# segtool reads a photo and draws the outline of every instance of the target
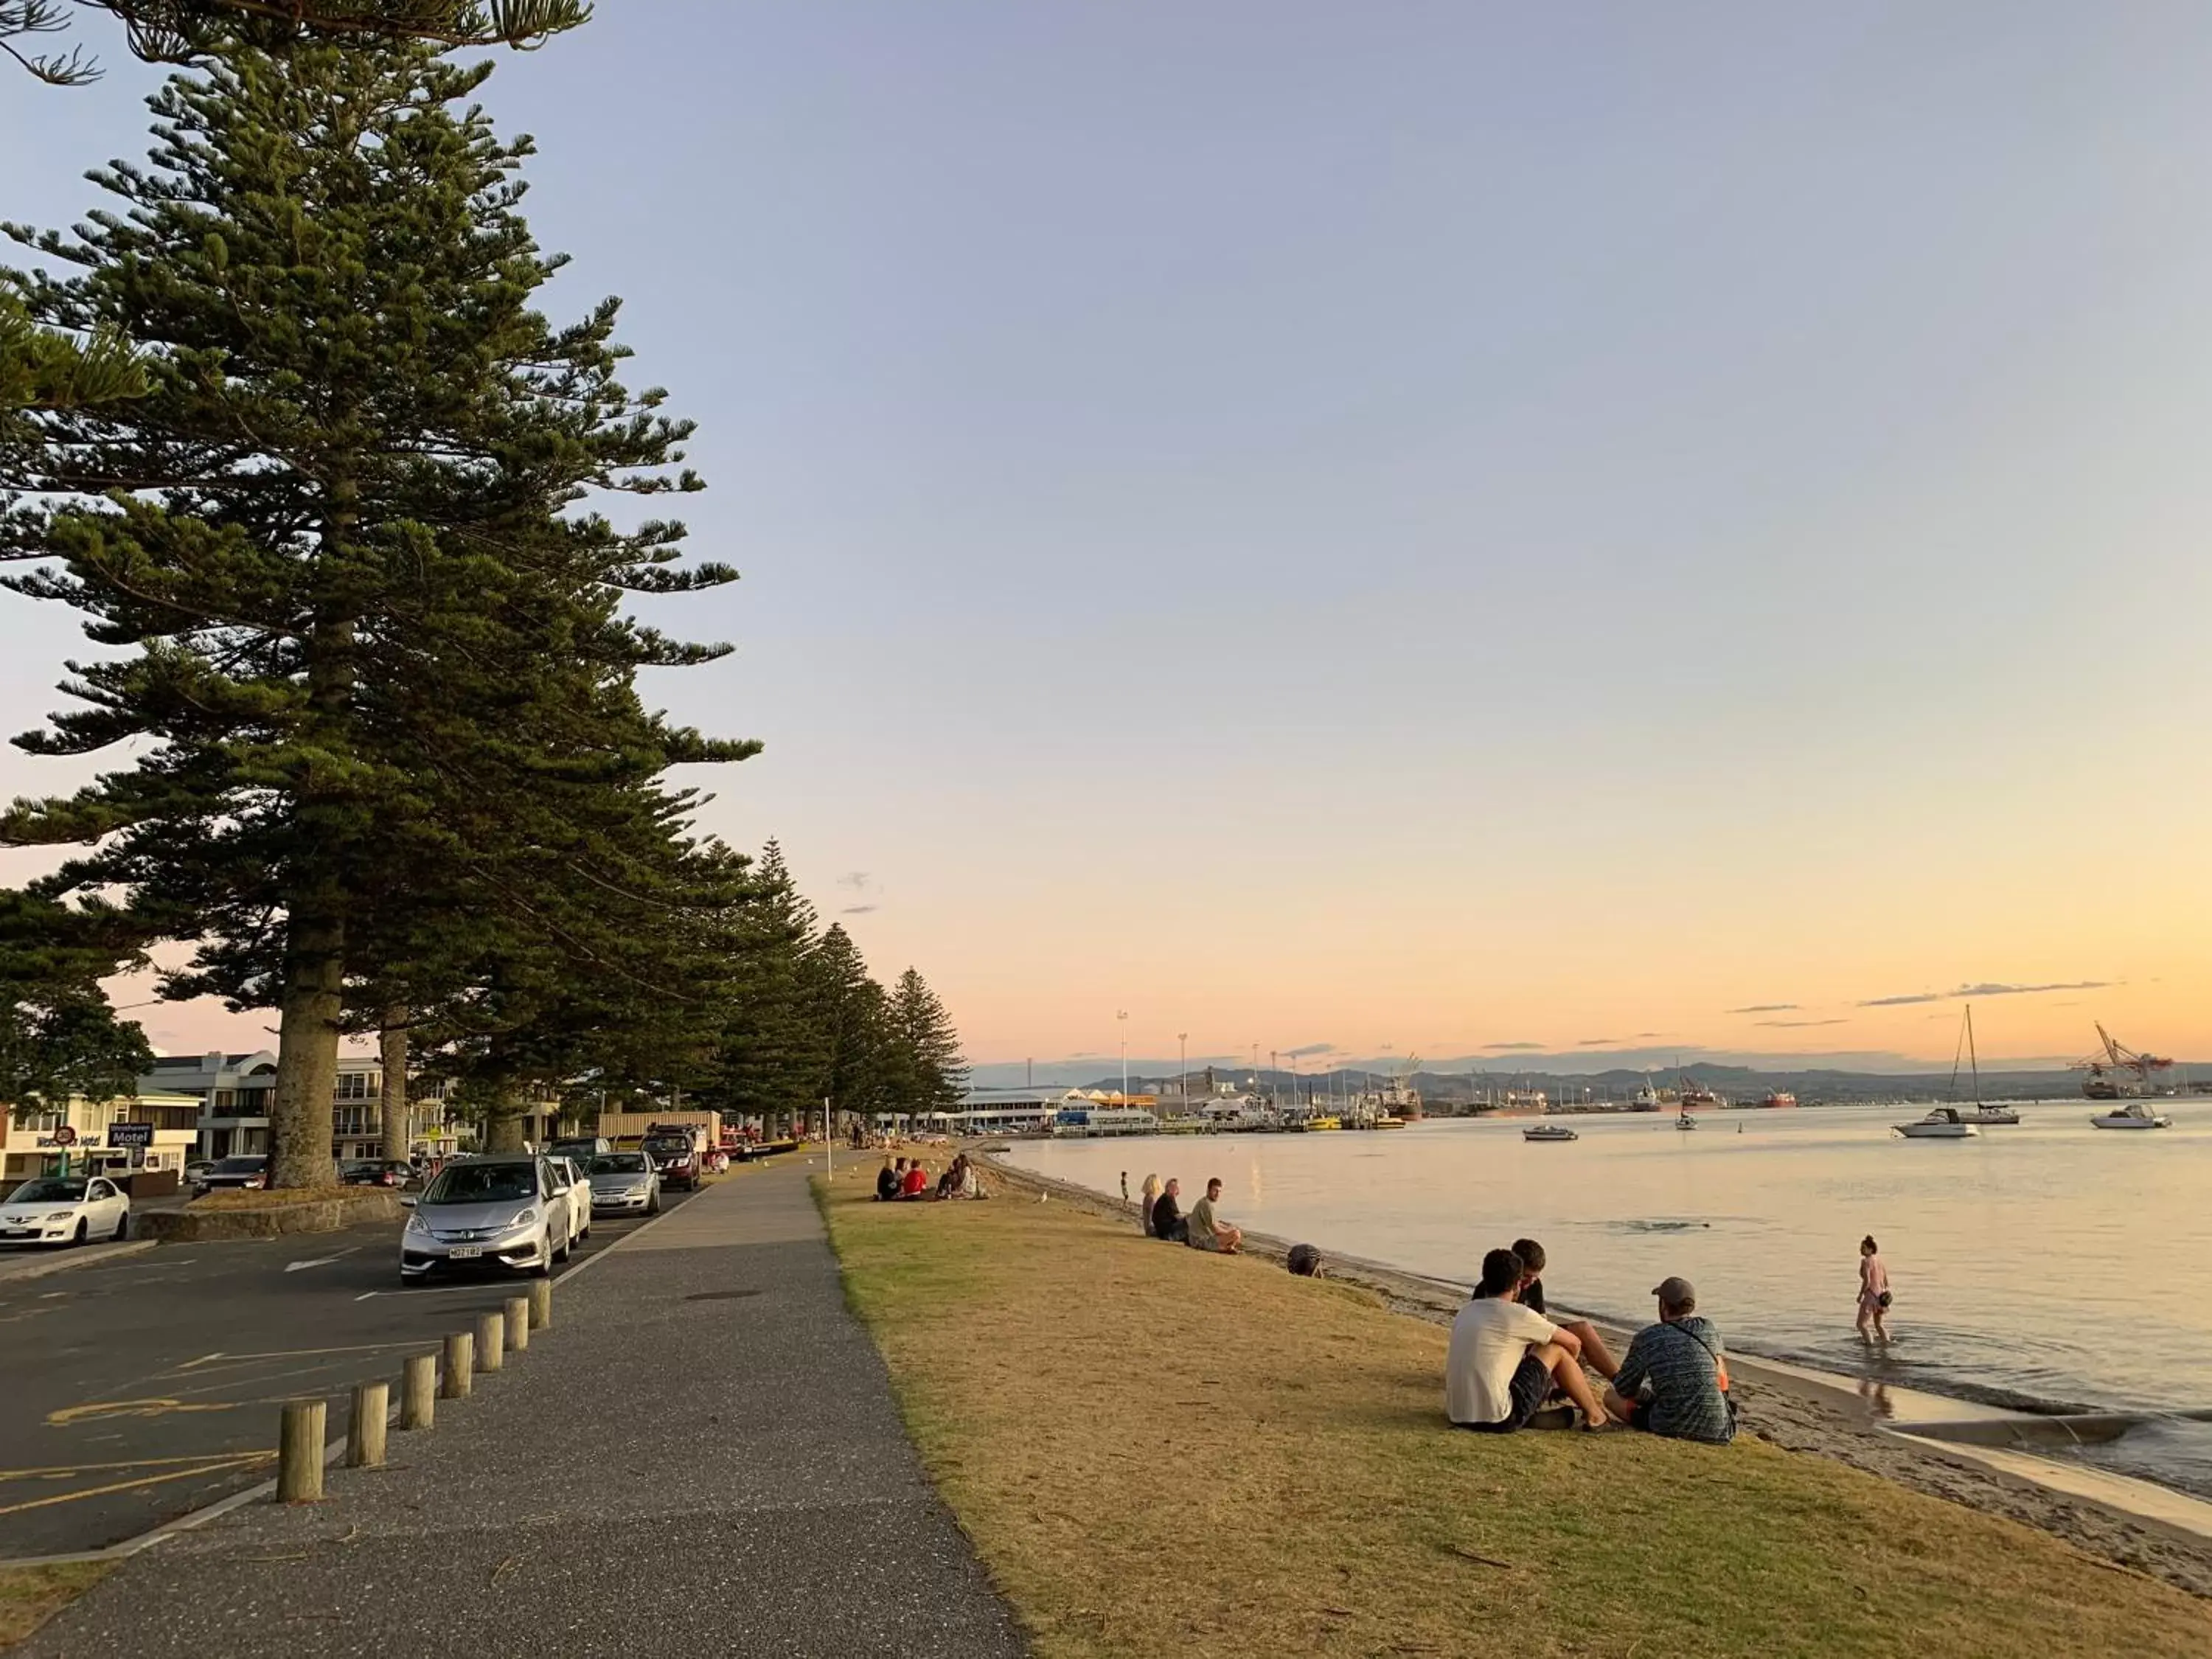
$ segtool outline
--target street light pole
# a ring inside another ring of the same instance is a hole
[[[1119,1024],[1122,1087],[1121,1091],[1121,1105],[1125,1109],[1128,1106],[1129,1097],[1127,1041],[1127,1022],[1128,1016],[1127,1011],[1117,1011],[1116,1018]]]
[[[1179,1091],[1186,1112],[1188,1102],[1188,1060],[1187,1054],[1188,1031],[1178,1033],[1179,1047]]]

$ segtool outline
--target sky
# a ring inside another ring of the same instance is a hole
[[[1970,987],[1984,1056],[2082,1055],[2098,1020],[2158,1053],[2212,1055],[2209,613],[2212,267],[2212,10],[2170,3],[1575,6],[1206,0],[1182,6],[605,2],[586,31],[501,62],[483,96],[504,131],[537,135],[528,211],[543,243],[575,256],[546,301],[560,315],[619,293],[638,372],[698,422],[695,549],[740,567],[742,584],[644,614],[738,649],[715,667],[653,676],[647,690],[685,720],[768,746],[714,777],[705,824],[741,846],[778,836],[809,892],[887,977],[915,964],[946,999],[974,1059],[1200,1054],[1632,1051],[1949,1058]],[[1,215],[63,224],[95,203],[84,167],[143,149],[144,71],[87,18],[111,75],[76,92],[0,80]],[[67,615],[0,593],[0,714],[33,725],[76,636]],[[259,1044],[268,1017],[162,1006],[143,1014],[159,1047]],[[63,790],[89,769],[5,752],[0,793]],[[46,855],[0,852],[0,878],[24,879]]]

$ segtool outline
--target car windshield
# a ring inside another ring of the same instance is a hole
[[[87,1182],[80,1179],[37,1178],[22,1182],[11,1194],[8,1201],[12,1203],[75,1202],[82,1200],[87,1194]]]
[[[521,1162],[449,1164],[421,1200],[426,1205],[456,1205],[526,1200],[537,1195],[534,1166]]]
[[[266,1158],[261,1156],[238,1156],[226,1158],[217,1161],[213,1167],[215,1173],[229,1174],[258,1173],[265,1167]]]
[[[648,1163],[643,1154],[601,1155],[594,1160],[592,1168],[592,1174],[641,1174],[648,1172]]]
[[[644,1150],[650,1154],[663,1158],[689,1156],[693,1149],[689,1141],[675,1140],[660,1140],[644,1143]]]

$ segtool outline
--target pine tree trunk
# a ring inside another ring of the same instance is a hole
[[[410,1042],[408,1024],[410,1009],[402,1003],[386,1007],[380,1033],[383,1155],[387,1161],[404,1162],[409,1158],[411,1138],[407,1073]]]
[[[295,909],[289,923],[284,981],[281,995],[278,1062],[270,1112],[270,1159],[266,1183],[270,1188],[330,1186],[337,1178],[332,1159],[333,1104],[342,1005],[343,931],[342,924]]]
[[[519,1152],[524,1150],[523,1119],[521,1104],[512,1085],[501,1085],[488,1108],[483,1127],[483,1146],[487,1152]]]

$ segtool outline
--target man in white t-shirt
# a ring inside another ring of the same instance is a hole
[[[1446,1368],[1447,1414],[1454,1425],[1492,1432],[1510,1432],[1525,1426],[1557,1384],[1583,1413],[1586,1428],[1604,1426],[1605,1414],[1580,1366],[1578,1338],[1516,1301],[1524,1265],[1510,1249],[1492,1249],[1484,1258],[1481,1284],[1454,1322]]]

